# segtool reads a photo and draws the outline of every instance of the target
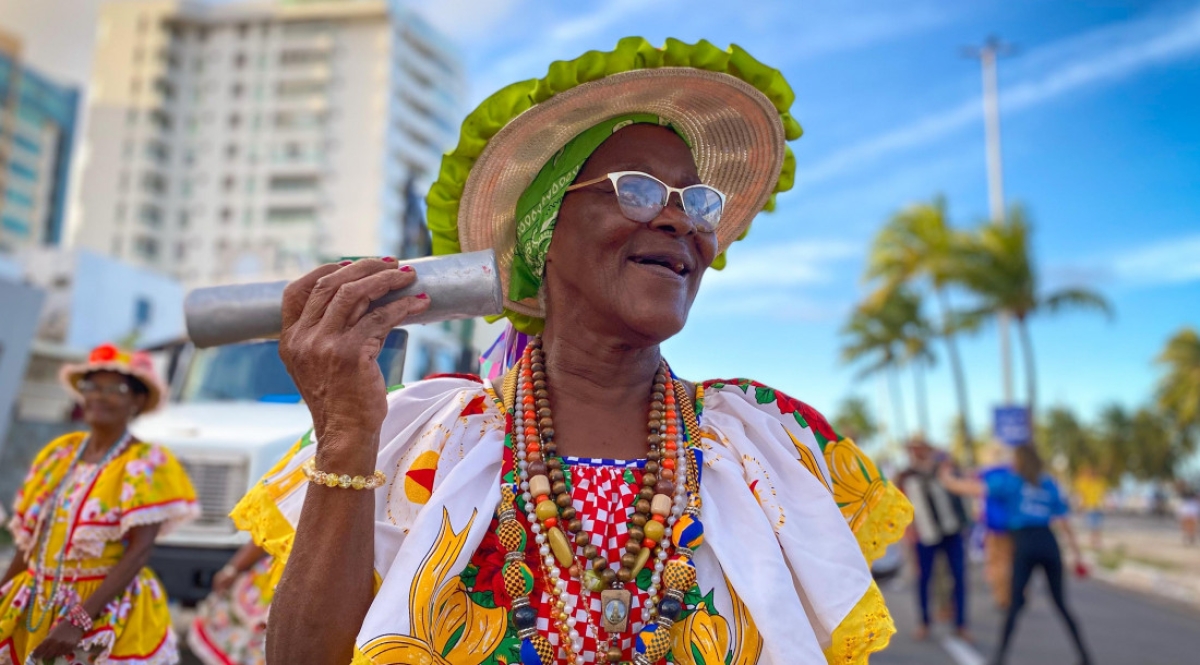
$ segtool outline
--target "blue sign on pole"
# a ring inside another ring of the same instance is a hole
[[[1014,446],[1031,443],[1032,439],[1031,426],[1028,409],[1021,406],[1005,406],[994,408],[994,436],[1003,443]]]

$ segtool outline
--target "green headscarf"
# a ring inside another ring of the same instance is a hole
[[[516,242],[510,276],[508,299],[516,301],[537,297],[543,281],[545,261],[563,198],[587,160],[605,140],[617,131],[632,124],[652,124],[669,127],[690,144],[682,134],[666,120],[654,114],[634,113],[610,118],[584,131],[571,140],[546,163],[518,200],[516,211]]]

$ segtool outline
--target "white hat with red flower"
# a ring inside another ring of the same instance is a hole
[[[134,378],[146,386],[148,393],[146,404],[141,413],[151,412],[158,407],[165,392],[165,388],[154,368],[150,356],[146,352],[125,350],[109,343],[98,346],[90,352],[88,359],[85,363],[65,365],[60,372],[60,378],[70,393],[78,399],[83,399],[77,388],[77,383],[90,373],[100,371],[110,371]]]

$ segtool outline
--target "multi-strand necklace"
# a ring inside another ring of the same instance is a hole
[[[634,665],[656,664],[670,650],[670,628],[683,610],[683,596],[696,582],[692,551],[704,541],[700,513],[698,450],[691,446],[698,425],[685,387],[672,379],[665,362],[658,369],[649,395],[647,453],[642,479],[627,526],[628,541],[615,567],[591,542],[574,507],[562,458],[558,455],[541,338],[532,338],[518,365],[514,389],[507,399],[511,426],[509,444],[514,450],[518,482],[502,485],[497,536],[507,551],[502,577],[512,602],[511,619],[521,639],[521,660],[524,665],[552,665],[556,649],[536,631],[537,613],[530,601],[534,577],[523,559],[528,535],[516,516],[517,508],[524,509],[539,555],[547,591],[553,596],[551,621],[558,633],[567,664],[578,663],[583,640],[573,609],[561,569],[580,582],[583,594],[600,593],[600,601],[603,656],[608,663],[621,663],[620,635],[628,633],[632,594],[626,587],[648,567],[652,570],[648,592],[650,622],[636,635]]]
[[[69,486],[90,486],[93,478],[98,475],[113,458],[122,452],[132,437],[127,431],[115,444],[111,446],[86,479],[78,483],[71,481],[89,443],[90,436],[84,438],[81,442],[57,487],[45,505],[36,523],[33,540],[34,544],[30,551],[34,577],[31,592],[31,601],[26,617],[26,628],[31,635],[41,628],[47,617],[52,614],[52,607],[46,607],[37,621],[33,619],[40,597],[41,588],[45,571],[37,563],[38,559],[45,562],[54,520],[69,492]],[[56,602],[61,591],[65,576],[65,562],[70,543],[69,533],[58,554],[50,592],[47,597],[47,604],[51,606]],[[69,517],[68,528],[76,522],[83,506],[85,496],[80,496]]]

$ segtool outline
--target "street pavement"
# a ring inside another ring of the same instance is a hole
[[[1070,579],[1067,588],[1068,602],[1083,632],[1096,665],[1183,665],[1200,663],[1200,612],[1190,606],[1128,591],[1091,579]],[[882,587],[898,629],[888,649],[872,659],[872,665],[983,665],[988,662],[998,642],[1004,617],[993,605],[976,567],[968,584],[969,619],[974,646],[948,639],[952,632],[948,626],[936,626],[929,641],[917,642],[912,637],[917,624],[915,593],[909,572]],[[1008,661],[1011,665],[1069,665],[1078,662],[1066,631],[1052,605],[1042,576],[1037,573],[1028,595],[1030,602],[1019,621]]]

